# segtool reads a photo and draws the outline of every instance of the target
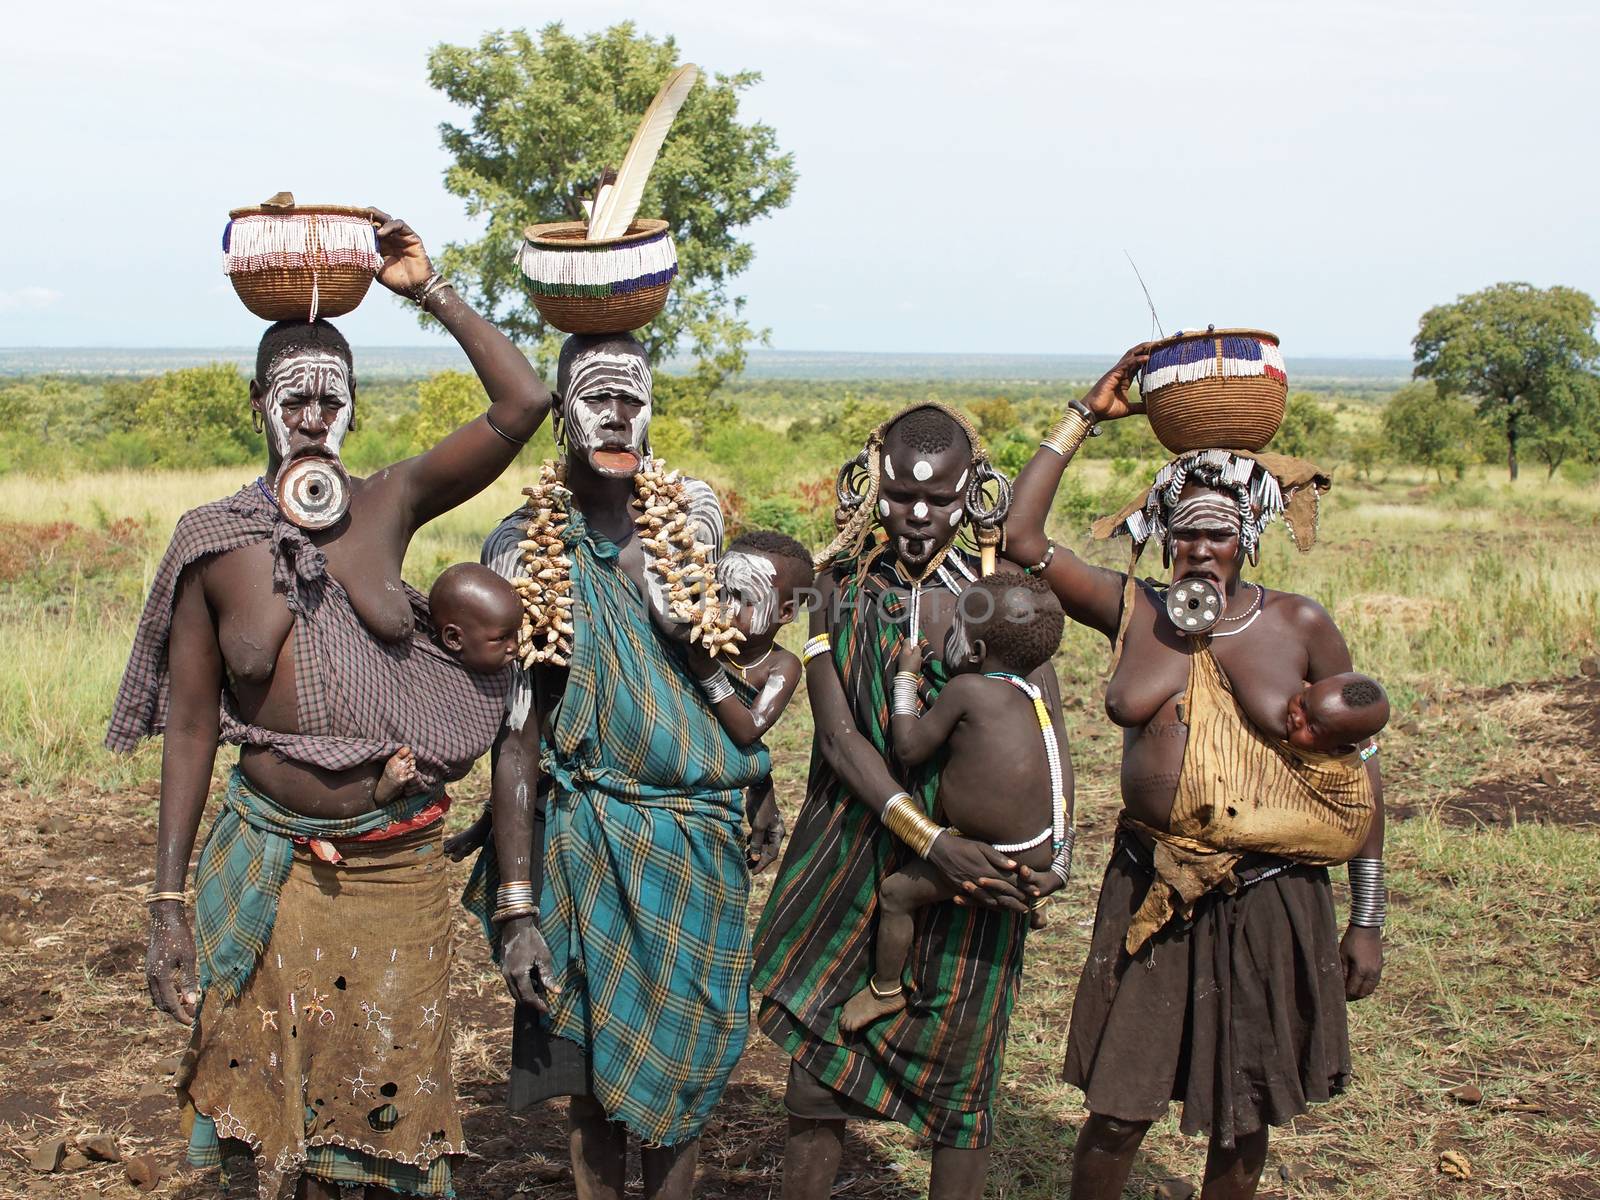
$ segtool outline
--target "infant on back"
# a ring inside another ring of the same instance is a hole
[[[507,668],[517,658],[518,636],[523,615],[521,603],[512,585],[485,565],[458,562],[440,573],[429,592],[429,607],[434,626],[432,641],[466,670],[478,674],[493,674]],[[414,788],[418,778],[412,749],[404,745],[390,758],[376,787],[375,800],[385,805]]]

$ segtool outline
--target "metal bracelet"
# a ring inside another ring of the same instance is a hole
[[[921,857],[926,858],[935,840],[945,830],[926,816],[907,793],[901,792],[889,798],[884,807],[880,819],[883,825],[896,837]]]
[[[486,411],[485,416],[486,422],[492,430],[508,443],[520,447],[525,446],[529,440],[529,437],[517,438],[500,428],[500,427]]]
[[[528,904],[510,905],[498,908],[494,912],[491,917],[491,923],[498,925],[510,920],[525,917],[531,917],[536,925],[540,915],[538,907]]]
[[[1386,924],[1387,910],[1387,891],[1384,860],[1371,858],[1355,858],[1347,863],[1351,898],[1349,924],[1357,927],[1381,929]]]
[[[452,286],[449,280],[440,273],[436,271],[415,291],[413,297],[418,306],[425,309],[428,299],[437,291],[443,288]]]
[[[1097,428],[1095,420],[1079,407],[1072,408],[1057,421],[1040,444],[1042,448],[1047,448],[1059,454],[1065,459],[1070,460],[1078,449]]]
[[[892,715],[918,716],[918,691],[921,679],[920,675],[909,672],[899,672],[895,675],[893,683],[891,711]]]
[[[696,681],[708,702],[714,705],[734,695],[734,688],[726,670],[719,666],[710,677],[702,679],[697,677]]]
[[[147,905],[166,902],[184,903],[186,899],[186,893],[182,891],[153,891],[147,893],[144,901]]]

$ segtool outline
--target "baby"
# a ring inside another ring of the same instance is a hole
[[[802,673],[800,659],[774,642],[781,628],[795,620],[799,607],[798,592],[814,583],[811,554],[798,541],[777,531],[749,531],[734,540],[716,566],[718,589],[730,609],[735,626],[745,635],[736,657],[719,664],[694,645],[687,647],[690,668],[724,730],[737,745],[745,748],[760,740],[777,721],[794,694]],[[757,816],[769,816],[776,803],[770,776],[747,791],[747,812],[752,830],[767,830],[765,840],[748,848],[751,870],[760,872],[776,858],[783,831],[780,823]],[[728,672],[732,670],[753,694],[748,703],[741,699]]]
[[[1286,711],[1286,741],[1292,748],[1324,754],[1353,753],[1359,745],[1376,735],[1387,723],[1391,708],[1383,688],[1370,676],[1347,671],[1307,685],[1289,698]]]
[[[436,578],[428,597],[434,627],[433,642],[471,673],[494,674],[515,660],[523,609],[513,586],[489,568],[475,563],[460,563],[448,567]],[[388,761],[376,786],[375,800],[380,805],[389,803],[415,786],[417,775],[412,749],[404,745]]]
[[[1064,887],[1071,854],[1064,836],[1072,819],[1056,732],[1037,689],[1023,678],[1049,661],[1063,634],[1064,614],[1052,591],[1036,576],[1007,572],[986,576],[964,592],[945,642],[943,660],[952,676],[926,714],[916,716],[912,676],[921,676],[922,647],[906,643],[898,658],[891,723],[894,755],[906,767],[925,763],[947,744],[950,752],[940,777],[937,806],[946,822],[963,835],[987,841],[1036,875],[1039,897]],[[874,977],[845,1004],[839,1023],[841,1031],[850,1033],[905,1007],[903,975],[913,935],[915,910],[956,895],[946,876],[919,859],[884,880],[880,886]]]

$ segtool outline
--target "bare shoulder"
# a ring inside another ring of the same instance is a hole
[[[991,686],[1000,689],[1010,690],[1009,685],[992,680],[983,675],[975,673],[967,673],[953,676],[939,692],[938,699],[939,704],[952,703],[962,707],[982,705]]]
[[[1294,628],[1309,636],[1336,631],[1335,623],[1323,605],[1311,598],[1300,594],[1264,589],[1263,608],[1271,610]]]

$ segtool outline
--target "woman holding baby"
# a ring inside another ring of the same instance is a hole
[[[1154,540],[1171,570],[1171,586],[1090,565],[1046,538],[1045,517],[1069,458],[1100,422],[1144,411],[1126,392],[1152,351],[1148,344],[1134,347],[1057,423],[1017,481],[1007,532],[1006,555],[1043,576],[1070,618],[1104,633],[1115,649],[1105,709],[1124,730],[1120,818],[1072,1019],[1064,1077],[1084,1090],[1089,1115],[1076,1144],[1072,1190],[1075,1200],[1118,1197],[1146,1130],[1176,1100],[1183,1102],[1182,1130],[1210,1136],[1202,1197],[1217,1200],[1253,1196],[1265,1161],[1268,1131],[1343,1089],[1351,1073],[1344,1003],[1370,995],[1381,973],[1383,815],[1377,762],[1358,750],[1388,715],[1380,688],[1351,672],[1350,652],[1328,613],[1313,600],[1244,580],[1267,522],[1281,514],[1304,548],[1315,534],[1315,494],[1329,482],[1308,463],[1275,455],[1206,450],[1182,454],[1165,467],[1148,493],[1096,527],[1097,536],[1128,532],[1137,549]],[[1216,604],[1209,632],[1187,633],[1169,611],[1174,586],[1184,582]],[[1351,859],[1352,915],[1342,939],[1337,934],[1327,864]]]

